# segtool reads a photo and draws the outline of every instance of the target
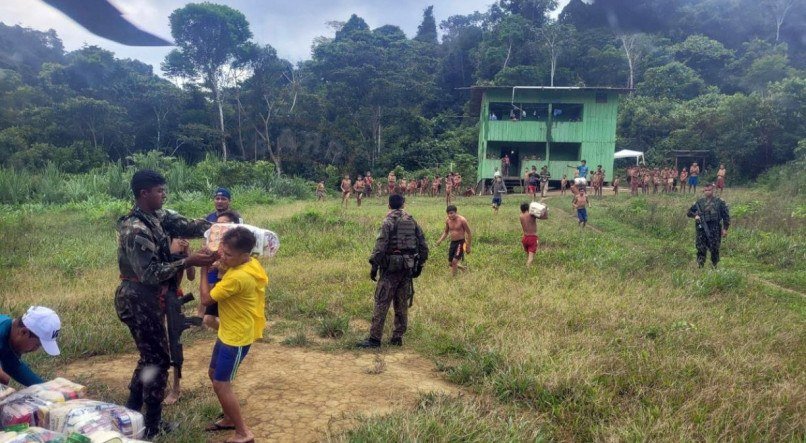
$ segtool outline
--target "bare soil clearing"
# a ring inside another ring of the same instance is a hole
[[[235,385],[247,422],[256,436],[256,441],[319,441],[330,433],[343,431],[355,425],[357,416],[385,414],[413,404],[422,393],[433,392],[457,395],[458,388],[439,379],[431,362],[405,349],[391,349],[379,354],[372,352],[328,353],[312,349],[288,347],[273,343],[258,343],[253,345],[236,378]],[[65,368],[64,372],[67,377],[94,379],[124,391],[137,359],[135,354],[112,357],[99,357],[78,361]],[[183,371],[183,391],[206,389],[210,396],[214,395],[206,374],[213,342],[209,340],[200,340],[185,348],[185,363]],[[231,433],[222,432],[211,435],[211,442],[223,441]]]

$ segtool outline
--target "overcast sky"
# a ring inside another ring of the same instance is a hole
[[[239,0],[217,1],[245,13],[256,41],[261,44],[270,44],[277,50],[280,57],[296,62],[310,58],[310,47],[314,38],[321,35],[332,36],[333,32],[324,23],[331,20],[346,21],[353,12],[363,18],[371,28],[390,24],[399,26],[410,38],[415,34],[425,7],[433,5],[437,24],[451,15],[468,14],[477,11],[486,11],[493,0]],[[60,12],[39,0],[0,0],[0,21],[8,25],[19,25],[40,30],[55,29],[64,43],[66,50],[74,50],[86,44],[96,45],[114,52],[118,58],[134,58],[154,66],[155,72],[159,72],[159,65],[171,48],[139,47],[124,46],[93,35],[69,19]],[[182,0],[111,0],[126,15],[128,19],[143,29],[166,38],[170,40],[169,14],[174,10],[190,2]],[[564,5],[569,0],[561,0],[559,4]]]

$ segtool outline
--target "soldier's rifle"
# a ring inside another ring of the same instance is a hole
[[[175,369],[178,377],[181,378],[181,370],[184,360],[181,339],[182,332],[192,326],[201,326],[203,320],[197,317],[187,318],[183,312],[183,306],[194,299],[193,294],[178,295],[176,283],[169,285],[164,297],[167,328],[171,364]]]
[[[702,216],[703,211],[698,201],[696,204],[697,209],[697,213],[696,215],[700,218],[697,221],[697,229],[703,230],[706,240],[706,245],[709,250],[711,249],[713,244],[710,231],[708,228],[707,224]]]

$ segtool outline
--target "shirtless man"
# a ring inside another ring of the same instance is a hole
[[[365,197],[372,197],[374,179],[373,181],[373,179],[370,171],[366,171],[364,178],[365,186]]]
[[[690,192],[693,188],[693,191],[696,195],[696,190],[698,183],[698,177],[700,172],[700,168],[697,162],[694,162],[689,169],[689,174],[688,183],[689,185],[688,189]]]
[[[572,202],[573,207],[577,210],[578,223],[580,227],[585,228],[587,221],[587,210],[588,202],[586,194],[584,189],[580,189],[578,194],[574,198]]]
[[[388,182],[388,187],[389,195],[391,195],[395,193],[396,187],[396,178],[395,173],[394,171],[390,171],[387,178]]]
[[[457,207],[453,205],[449,205],[446,209],[447,216],[446,220],[445,229],[441,237],[437,240],[436,245],[439,246],[443,240],[449,236],[451,241],[448,253],[448,257],[452,275],[455,276],[458,268],[465,272],[466,266],[460,265],[465,253],[470,254],[471,250],[471,243],[472,235],[466,219],[464,217],[457,214]]]
[[[343,206],[346,207],[348,203],[352,189],[352,184],[349,175],[345,175],[341,182],[342,200]]]
[[[404,196],[406,195],[408,183],[404,176],[399,181],[397,193]]]
[[[441,181],[440,176],[436,175],[433,180],[431,184],[431,196],[437,196],[439,191],[439,186]]]
[[[521,214],[519,217],[523,232],[522,243],[524,249],[527,254],[527,267],[531,267],[534,256],[537,251],[539,244],[539,238],[537,234],[537,218],[529,213],[529,203],[523,201],[520,206]]]
[[[561,180],[561,195],[564,195],[568,184],[567,175],[564,174]]]
[[[720,164],[719,169],[717,173],[716,188],[719,194],[721,195],[725,187],[726,169],[724,164]]]
[[[325,196],[325,188],[324,181],[320,181],[317,185],[316,190],[317,201],[323,201]]]
[[[614,195],[618,195],[620,180],[618,176],[617,176],[613,178],[612,184]]]
[[[686,192],[687,180],[688,175],[687,168],[683,167],[680,173],[679,177],[680,191],[681,193]]]
[[[362,176],[359,175],[353,187],[354,192],[355,191],[357,202],[357,206],[360,207],[363,199],[365,190],[366,184]]]
[[[639,181],[639,177],[638,168],[637,167],[629,169],[629,173],[630,183],[630,196],[634,196],[638,194]]]

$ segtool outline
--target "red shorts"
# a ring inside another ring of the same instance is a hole
[[[538,248],[539,242],[539,237],[536,235],[524,235],[522,239],[522,243],[524,250],[528,253],[536,253]]]
[[[528,186],[527,187],[528,193],[535,193],[537,187],[535,186],[530,185]]]
[[[724,189],[724,178],[722,177],[717,177],[716,184],[716,188],[720,189]]]

